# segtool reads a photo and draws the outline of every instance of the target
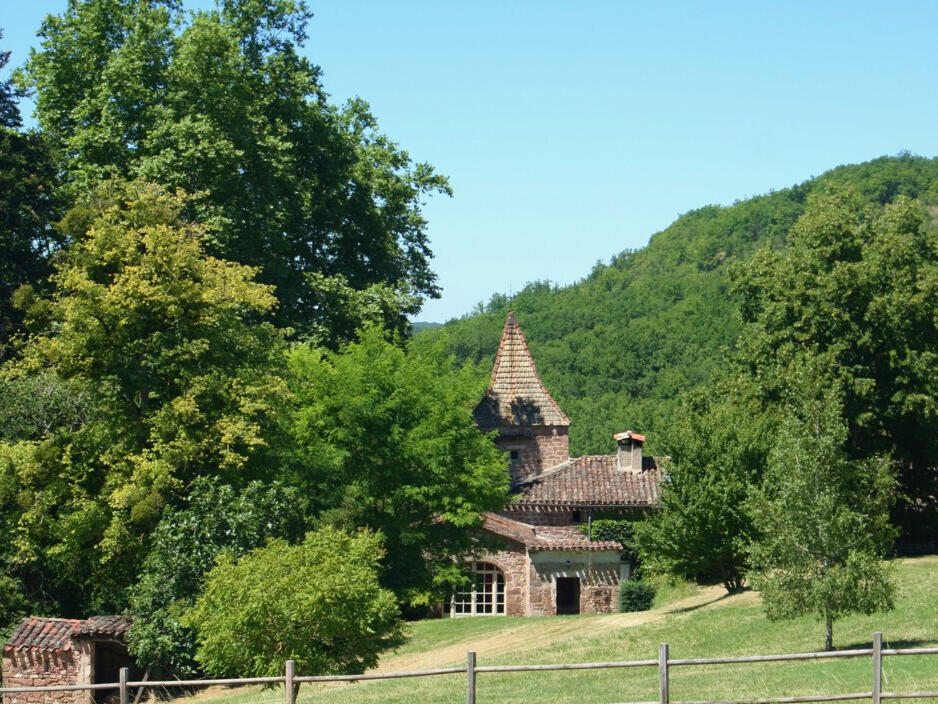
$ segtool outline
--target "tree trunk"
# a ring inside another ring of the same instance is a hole
[[[833,617],[829,612],[826,616],[826,624],[825,647],[825,651],[833,651]]]

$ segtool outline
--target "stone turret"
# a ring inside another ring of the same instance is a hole
[[[498,431],[497,446],[509,455],[511,480],[513,484],[529,480],[546,470],[569,460],[569,419],[545,388],[540,378],[522,331],[515,318],[513,312],[509,312],[495,359],[490,385],[484,397],[475,410],[475,422],[482,432]]]

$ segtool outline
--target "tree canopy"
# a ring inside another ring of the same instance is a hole
[[[889,507],[894,499],[895,481],[888,457],[850,460],[845,449],[848,433],[837,388],[816,393],[819,384],[809,376],[814,371],[810,362],[805,364],[800,375],[802,399],[790,407],[769,457],[764,485],[752,495],[749,508],[760,537],[752,546],[752,583],[761,593],[763,606],[772,621],[812,613],[825,622],[825,650],[833,649],[833,622],[848,613],[871,613],[892,608],[895,590],[883,558],[888,554],[897,530],[889,523]]]
[[[380,331],[374,328],[336,354],[301,346],[290,353],[291,388],[297,399],[293,430],[303,471],[295,480],[331,509],[321,520],[345,527],[366,527],[382,533],[387,556],[381,582],[408,604],[429,604],[438,598],[447,585],[459,579],[459,568],[451,557],[472,548],[470,529],[477,526],[480,510],[499,510],[507,500],[508,476],[505,456],[474,427],[471,412],[484,390],[470,369],[460,369],[439,345],[409,344],[402,347],[386,340]]]
[[[216,475],[234,483],[244,482],[264,466],[286,389],[276,372],[282,361],[281,333],[262,319],[275,303],[269,287],[253,282],[254,269],[204,255],[208,227],[187,220],[183,213],[188,196],[139,181],[131,183],[110,182],[87,204],[74,208],[66,219],[73,243],[56,260],[52,295],[30,303],[31,319],[43,330],[30,336],[17,363],[6,367],[4,389],[24,410],[16,417],[19,436],[8,436],[0,447],[6,506],[12,512],[5,527],[13,572],[29,573],[72,610],[85,609],[72,601],[89,599],[110,611],[123,603],[122,590],[137,571],[131,564],[145,547],[144,537],[159,519],[164,506],[178,499],[197,476]],[[34,388],[48,388],[51,402],[38,409],[21,399]],[[36,424],[51,417],[44,429]]]
[[[50,271],[49,256],[60,242],[59,234],[52,226],[52,221],[60,215],[55,191],[58,181],[56,167],[46,135],[35,130],[23,131],[17,99],[22,95],[8,80],[0,80],[0,361],[10,355],[9,343],[12,336],[22,331],[23,313],[13,303],[13,293],[23,284],[45,289]],[[0,72],[4,69],[10,58],[10,51],[0,51]],[[0,28],[0,42],[4,34]]]
[[[62,190],[73,203],[103,178],[139,178],[207,196],[187,205],[191,212],[225,221],[206,244],[213,255],[259,268],[258,281],[275,286],[280,305],[270,311],[279,324],[332,345],[351,337],[363,318],[353,304],[365,293],[381,301],[382,322],[402,329],[406,314],[418,311],[422,298],[439,294],[429,263],[430,254],[420,205],[429,192],[449,192],[446,180],[381,134],[367,104],[358,98],[339,108],[329,104],[317,68],[299,53],[311,14],[303,1],[220,0],[216,9],[187,13],[173,0],[70,0],[64,13],[47,17],[40,30],[42,45],[32,52],[19,81],[36,91],[36,113],[43,132],[52,140],[66,179]]]

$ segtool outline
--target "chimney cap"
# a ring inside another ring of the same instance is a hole
[[[630,430],[618,433],[613,435],[614,438],[618,443],[626,440],[633,440],[637,442],[644,443],[646,439],[644,435],[636,433],[633,431]]]

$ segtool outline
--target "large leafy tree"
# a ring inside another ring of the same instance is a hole
[[[291,384],[298,405],[293,428],[299,454],[297,479],[329,509],[321,519],[348,528],[368,528],[383,533],[387,555],[381,581],[405,603],[425,604],[461,577],[452,557],[471,550],[470,529],[477,525],[480,512],[500,509],[507,499],[508,476],[504,456],[474,426],[471,411],[483,391],[470,368],[459,369],[439,345],[410,344],[403,347],[386,340],[375,328],[365,332],[360,342],[347,345],[338,354],[308,347],[296,348],[290,357]]]
[[[378,569],[383,553],[379,536],[366,532],[349,534],[330,527],[308,533],[302,544],[291,546],[279,539],[236,560],[227,553],[207,575],[205,590],[183,621],[198,633],[197,659],[209,674],[217,676],[271,676],[283,673],[285,659],[294,659],[301,675],[360,673],[376,665],[380,652],[402,641],[403,627],[393,593],[379,586]]]
[[[187,196],[141,182],[110,182],[87,204],[73,210],[65,221],[74,241],[56,262],[53,296],[32,303],[33,316],[43,316],[45,333],[31,337],[18,364],[5,370],[14,390],[33,378],[66,385],[54,402],[59,414],[50,430],[36,431],[48,411],[25,406],[18,436],[0,449],[0,466],[12,573],[32,581],[28,592],[44,591],[61,612],[120,608],[149,533],[166,505],[176,501],[195,477],[214,474],[231,483],[242,483],[266,467],[268,446],[285,390],[277,371],[282,364],[282,334],[263,319],[276,302],[269,287],[254,282],[255,269],[206,256],[203,248],[210,229],[185,219]],[[86,394],[77,409],[68,394]]]
[[[35,288],[44,286],[50,270],[49,255],[59,242],[59,236],[50,223],[58,214],[54,192],[57,181],[55,165],[45,136],[35,130],[23,131],[17,100],[21,94],[8,80],[0,80],[0,359],[8,355],[10,337],[22,328],[23,314],[13,303],[13,294],[20,285],[29,284]],[[10,51],[0,51],[0,72],[8,64]]]
[[[761,593],[766,613],[773,621],[812,613],[825,622],[825,650],[833,649],[833,621],[849,613],[871,613],[892,608],[895,590],[883,559],[890,550],[896,531],[889,522],[889,508],[894,498],[895,481],[888,457],[850,460],[845,448],[848,433],[838,391],[825,391],[791,406],[769,457],[764,483],[747,504],[760,537],[752,546],[752,583]],[[813,366],[810,362],[793,375],[802,389],[818,389],[817,378],[803,372]]]
[[[217,256],[260,268],[259,280],[276,286],[278,322],[329,344],[349,338],[364,319],[403,328],[406,314],[417,311],[423,297],[439,295],[431,270],[421,200],[430,191],[448,191],[447,182],[424,163],[413,163],[406,152],[380,133],[366,103],[355,99],[340,109],[327,103],[318,68],[298,53],[310,14],[302,0],[219,0],[217,9],[186,14],[176,0],[70,0],[64,13],[46,18],[40,31],[42,46],[32,53],[21,81],[36,90],[38,123],[54,140],[67,178],[65,192],[74,198],[100,179],[113,176],[138,177],[208,195],[190,208],[226,221],[206,245]],[[363,311],[357,306],[363,296],[374,305]]]
[[[662,487],[661,510],[651,514],[637,526],[636,540],[644,560],[655,571],[700,578],[718,579],[730,593],[742,590],[747,569],[750,543],[755,533],[751,517],[745,509],[745,502],[761,477],[767,453],[772,446],[774,415],[764,409],[744,387],[723,382],[687,395],[662,443],[667,456],[661,463],[666,478]]]
[[[781,251],[766,249],[736,271],[737,288],[742,297],[741,308],[746,327],[738,343],[739,374],[755,381],[765,404],[781,404],[791,388],[791,370],[808,362],[843,389],[844,417],[848,424],[847,450],[854,459],[890,453],[899,461],[902,486],[911,499],[900,515],[907,536],[926,536],[936,528],[936,459],[938,453],[938,240],[923,227],[924,211],[918,203],[903,197],[884,207],[869,205],[853,190],[833,188],[811,198],[806,211],[791,232],[787,248]]]

